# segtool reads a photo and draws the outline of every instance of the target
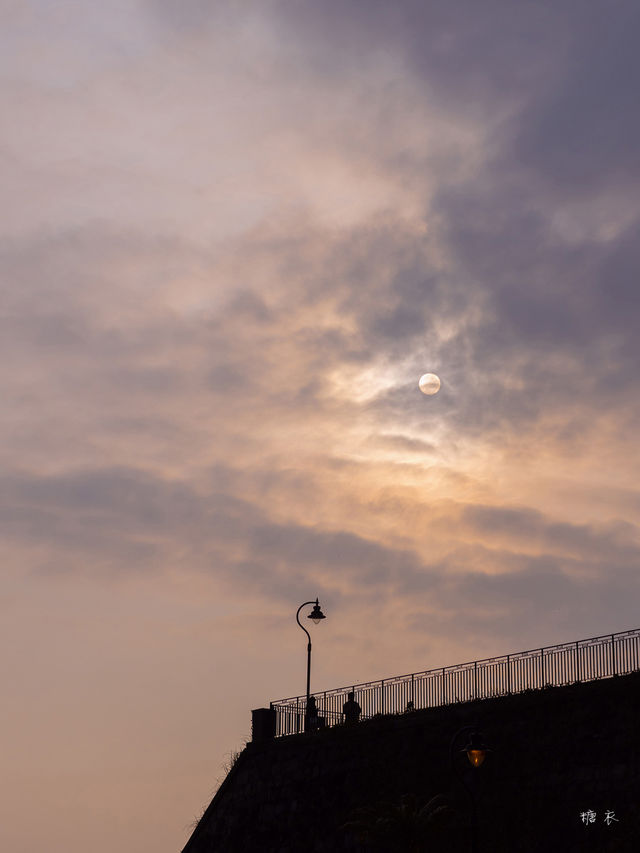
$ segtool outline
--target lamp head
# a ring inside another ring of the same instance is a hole
[[[481,766],[485,759],[487,754],[490,750],[484,743],[482,734],[478,731],[475,731],[470,734],[468,743],[461,751],[466,752],[468,760],[473,767],[477,768]]]
[[[314,625],[320,624],[321,620],[326,618],[322,612],[320,606],[317,598],[312,611],[307,617],[312,620]]]

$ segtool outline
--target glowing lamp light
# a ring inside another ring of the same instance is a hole
[[[478,732],[474,732],[470,735],[468,744],[461,751],[466,752],[468,760],[473,767],[477,768],[481,766],[485,759],[487,754],[490,750],[483,742],[482,735]]]
[[[486,751],[474,749],[475,750],[468,750],[467,755],[468,759],[472,766],[477,768],[484,762],[486,755]]]

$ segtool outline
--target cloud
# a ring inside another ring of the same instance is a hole
[[[638,59],[632,35],[640,21],[640,15],[636,4],[620,1],[614,5],[594,4],[580,20],[583,29],[578,39],[574,35],[563,75],[557,75],[553,89],[542,92],[522,118],[516,139],[516,154],[523,165],[533,168],[539,177],[553,183],[556,192],[567,194],[587,194],[609,187],[628,183],[630,175],[637,171],[637,161],[634,154],[640,140],[640,123],[635,105],[635,88],[633,82],[638,73]]]
[[[517,507],[472,505],[464,508],[463,520],[485,540],[507,541],[517,548],[526,551],[554,554],[559,558],[569,556],[579,570],[586,571],[607,561],[618,566],[623,565],[630,569],[637,564],[640,554],[640,545],[637,526],[622,522],[599,526],[584,524],[574,524],[556,521],[537,510]]]
[[[9,666],[16,712],[42,706],[41,683],[90,720],[121,706],[127,719],[94,743],[127,744],[123,766],[149,758],[130,746],[132,703],[142,725],[163,718],[162,747],[199,755],[215,709],[219,754],[244,733],[247,707],[300,690],[293,615],[298,603],[318,595],[331,618],[314,659],[318,681],[333,686],[632,627],[637,597],[638,251],[635,3],[613,3],[413,2],[273,2],[221,4],[145,0],[65,13],[15,3],[4,31],[2,277],[6,285],[0,313],[0,447],[6,649],[20,632],[29,638]],[[416,385],[428,370],[442,377],[441,391],[427,400]],[[83,773],[90,752],[63,748],[70,772]],[[58,738],[35,717],[24,742]],[[106,849],[122,848],[109,817],[100,834]],[[158,673],[157,692],[145,689],[150,672]],[[122,798],[113,793],[111,811],[122,816]]]

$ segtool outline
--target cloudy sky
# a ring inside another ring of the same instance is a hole
[[[178,852],[224,773],[223,764],[250,734],[250,709],[305,691],[305,638],[293,619],[299,604],[318,595],[327,617],[315,638],[313,684],[317,690],[637,627],[639,590],[640,260],[638,58],[640,7],[635,0],[322,0],[111,0],[2,0],[2,239],[0,465],[3,776],[0,848],[20,853]],[[416,382],[427,371],[439,373],[443,388],[434,398],[421,395]]]

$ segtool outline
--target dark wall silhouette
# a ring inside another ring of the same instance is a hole
[[[478,722],[492,751],[481,768],[472,771],[464,754],[457,754],[460,770],[469,767],[468,780],[475,787],[478,810],[478,850],[482,853],[575,853],[637,853],[640,849],[640,673],[607,679],[370,720],[356,724],[248,745],[214,798],[185,847],[183,853],[318,853],[344,851],[447,851],[469,851],[470,798],[449,765],[450,738],[463,726]],[[580,815],[595,812],[595,819],[584,822]]]

